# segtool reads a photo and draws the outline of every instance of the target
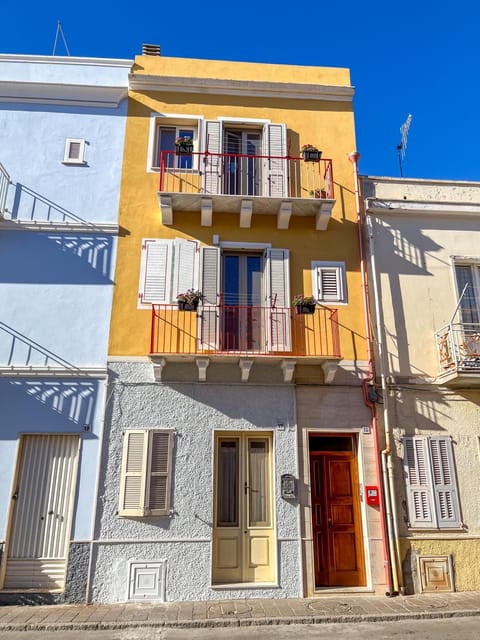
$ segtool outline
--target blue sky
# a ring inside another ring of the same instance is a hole
[[[390,0],[292,3],[268,0],[243,0],[237,3],[211,1],[207,3],[190,2],[113,2],[85,0],[77,3],[26,0],[8,4],[3,8],[0,53],[52,54],[57,20],[61,20],[71,56],[131,58],[140,53],[142,42],[160,43],[163,55],[171,56],[309,65],[349,67],[356,92],[354,102],[356,118],[357,148],[361,152],[360,170],[362,174],[399,176],[399,167],[396,146],[400,141],[399,128],[410,112],[413,116],[404,165],[405,177],[468,180],[480,180],[479,72],[480,48],[478,29],[480,6],[473,0],[461,0],[455,3],[427,0],[396,2]],[[59,40],[56,54],[65,55],[63,43]]]

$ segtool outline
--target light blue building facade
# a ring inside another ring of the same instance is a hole
[[[107,371],[106,362],[115,259],[119,197],[127,103],[128,75],[133,61],[126,60],[0,55],[0,407],[0,602],[13,601],[29,593],[32,601],[84,601],[88,592],[96,496],[100,460]]]

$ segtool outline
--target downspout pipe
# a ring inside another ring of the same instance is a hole
[[[378,421],[375,403],[368,398],[368,385],[374,384],[376,375],[368,298],[368,287],[366,273],[366,267],[364,251],[363,228],[363,221],[360,197],[360,188],[358,166],[360,155],[357,150],[347,155],[353,167],[359,252],[363,307],[365,324],[368,361],[368,377],[362,383],[364,401],[371,413],[371,422],[374,441],[376,471],[379,487],[380,509],[380,518],[382,530],[382,540],[386,583],[388,588],[386,594],[388,596],[398,595],[398,576],[396,568],[396,563],[391,561],[396,555],[392,553],[394,546],[392,538],[393,529],[389,524],[391,520],[391,500],[385,476],[381,470],[383,466],[381,461],[378,434]]]

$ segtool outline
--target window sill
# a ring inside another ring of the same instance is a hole
[[[237,583],[217,584],[211,585],[212,590],[233,590],[256,589],[279,589],[282,587],[277,583],[246,583]]]

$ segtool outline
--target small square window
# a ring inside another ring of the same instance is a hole
[[[347,302],[346,282],[345,273],[345,262],[320,262],[314,261],[312,264],[312,289],[314,297],[321,302],[343,304]]]
[[[67,138],[65,144],[63,164],[85,164],[84,158],[85,144],[85,139],[75,139]]]

